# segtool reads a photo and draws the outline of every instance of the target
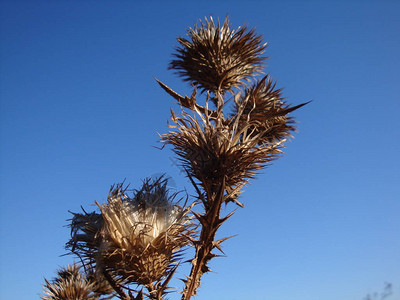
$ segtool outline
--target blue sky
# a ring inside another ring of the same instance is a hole
[[[238,234],[223,245],[227,257],[214,260],[210,266],[217,273],[205,275],[198,299],[360,300],[369,293],[382,290],[385,282],[393,283],[393,300],[400,300],[400,175],[399,101],[400,5],[398,1],[164,1],[0,1],[1,44],[0,49],[0,184],[1,192],[0,229],[0,299],[38,299],[44,277],[51,278],[56,268],[73,261],[63,248],[69,236],[66,219],[70,218],[68,211],[80,211],[80,205],[90,210],[94,201],[104,202],[111,184],[125,180],[137,188],[144,177],[167,173],[178,191],[191,186],[177,167],[171,149],[158,150],[158,133],[166,133],[170,107],[175,107],[173,101],[156,85],[153,75],[181,93],[190,93],[189,87],[167,69],[178,35],[184,35],[186,28],[205,16],[224,18],[228,13],[234,27],[246,23],[251,27],[255,26],[269,44],[267,73],[277,80],[289,103],[313,102],[295,113],[299,131],[287,145],[286,153],[247,188],[242,198],[245,208],[239,209],[221,231],[221,237]],[[172,294],[169,299],[180,299]]]

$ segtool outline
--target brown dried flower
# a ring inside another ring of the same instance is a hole
[[[94,300],[99,298],[99,295],[95,293],[95,289],[96,283],[88,279],[85,275],[81,273],[79,266],[73,264],[72,266],[70,265],[57,271],[57,277],[50,282],[45,279],[45,283],[47,283],[43,286],[44,294],[45,295],[41,295],[41,299],[48,300]]]
[[[167,193],[166,184],[153,184],[147,181],[141,190],[137,192],[133,199],[126,196],[120,186],[112,190],[108,198],[108,204],[99,205],[105,223],[101,232],[102,242],[99,251],[101,262],[105,268],[122,277],[124,281],[147,285],[159,280],[173,268],[177,255],[183,247],[188,244],[187,232],[190,221],[187,215],[188,209],[172,204]]]
[[[188,34],[189,40],[179,36],[178,41],[180,45],[176,50],[175,59],[171,61],[169,68],[177,70],[177,73],[187,81],[199,86],[203,91],[206,90],[214,92],[223,92],[242,85],[244,80],[248,80],[252,77],[260,73],[262,67],[262,63],[266,58],[261,56],[266,48],[266,44],[263,44],[261,36],[255,34],[254,29],[248,30],[246,26],[240,27],[235,30],[230,28],[229,20],[227,17],[221,27],[220,23],[215,24],[214,20],[210,16],[209,20],[205,17],[205,23],[201,22],[188,30]]]
[[[259,170],[267,163],[276,158],[280,151],[282,141],[270,144],[259,145],[261,138],[261,133],[254,134],[249,125],[239,125],[242,114],[237,115],[227,122],[215,122],[209,119],[208,115],[198,114],[198,117],[193,117],[183,112],[181,117],[173,115],[172,118],[176,125],[169,126],[174,130],[162,136],[161,142],[173,145],[173,150],[178,156],[181,164],[190,177],[196,178],[204,189],[210,194],[217,193],[221,182],[225,182],[226,187],[231,194],[239,193],[240,188],[246,183],[249,178],[254,178]],[[227,194],[227,199],[233,195]]]
[[[168,195],[167,182],[163,177],[153,181],[148,180],[144,181],[142,188],[136,191],[132,198],[127,195],[126,190],[119,184],[111,188],[106,204],[97,204],[102,214],[91,213],[75,214],[71,224],[72,230],[72,237],[67,246],[71,251],[81,257],[90,265],[95,265],[96,273],[105,274],[111,278],[113,282],[119,285],[132,283],[145,286],[151,292],[161,285],[161,281],[166,279],[175,270],[183,248],[188,245],[193,231],[191,219],[188,215],[189,208],[182,207],[174,203],[175,194]],[[157,289],[157,293],[161,293],[165,287]]]
[[[239,116],[239,128],[246,128],[246,131],[252,133],[250,135],[259,139],[258,144],[272,144],[281,141],[285,138],[291,136],[291,132],[295,131],[294,120],[288,114],[306,104],[306,103],[291,107],[284,102],[280,89],[276,89],[276,85],[268,75],[256,82],[251,86],[245,89],[244,96],[239,97],[235,104],[233,115],[233,123]]]

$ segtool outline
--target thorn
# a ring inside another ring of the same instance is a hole
[[[310,101],[303,103],[290,108],[287,110],[287,113],[289,113],[295,110],[297,110],[297,109],[302,107],[312,102],[313,101]]]
[[[227,257],[226,254],[221,255],[219,254],[210,253],[210,255],[212,258],[221,257]]]
[[[214,248],[217,248],[220,252],[224,254],[225,257],[226,255],[224,251],[223,251],[221,247],[221,243],[233,237],[238,236],[236,235],[231,235],[233,236],[226,237],[213,242],[212,244]],[[212,253],[210,253],[215,256],[217,255]]]
[[[162,82],[158,80],[158,79],[154,77],[154,78],[157,82],[168,94],[181,103],[184,99],[185,98],[174,91],[169,87]]]
[[[226,216],[217,220],[218,227],[220,226],[228,219],[234,214],[237,209],[236,209],[230,213]]]
[[[236,197],[230,197],[225,201],[228,202],[234,202],[239,206],[242,208],[243,208],[245,207],[243,203],[242,205],[242,203],[238,201]]]
[[[143,295],[142,290],[140,290],[137,295],[134,299],[137,300],[143,300]]]
[[[221,243],[233,237],[236,237],[238,235],[231,235],[233,236],[229,236],[218,240],[216,242],[220,244]]]
[[[208,225],[203,215],[201,215],[193,211],[192,212],[192,213],[200,223],[204,226]]]
[[[169,282],[176,271],[179,265],[179,262],[171,271],[170,273],[161,285],[162,292],[163,291],[166,289],[166,288]]]
[[[207,265],[203,265],[201,268],[202,273],[206,273],[211,271],[209,267]]]
[[[225,238],[220,239],[216,241],[212,241],[214,242],[212,244],[213,248],[217,248],[222,254],[225,254],[222,256],[226,256],[225,252],[223,251],[221,247],[221,243],[222,243],[231,238],[237,236],[237,234],[233,235],[232,235]],[[217,255],[218,254],[210,253],[214,256],[212,257],[216,257]]]
[[[214,241],[213,244],[212,242],[213,248],[217,248],[219,251],[225,255],[226,255],[222,249],[221,246],[218,241]],[[215,255],[214,253],[213,256]]]

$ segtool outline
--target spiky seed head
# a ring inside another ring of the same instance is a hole
[[[172,113],[171,119],[175,124],[170,126],[172,130],[161,137],[161,142],[172,145],[174,152],[178,155],[181,165],[192,178],[196,178],[202,185],[205,190],[216,193],[221,182],[225,182],[227,197],[240,194],[240,190],[248,180],[255,177],[260,169],[266,166],[270,161],[275,159],[282,153],[281,149],[286,137],[290,136],[294,128],[292,118],[287,114],[305,104],[290,107],[283,100],[280,89],[276,89],[274,84],[270,78],[266,76],[244,90],[244,95],[236,94],[233,114],[226,119],[221,111],[215,111],[213,115],[196,110],[197,116],[192,116],[182,110],[182,115],[178,116]]]
[[[133,198],[128,197],[120,185],[111,190],[107,204],[99,205],[104,221],[104,225],[100,233],[102,242],[99,248],[97,263],[99,267],[103,267],[117,277],[122,278],[124,282],[141,284],[146,286],[160,279],[173,269],[182,248],[188,244],[190,232],[191,222],[188,216],[188,209],[172,203],[173,196],[168,195],[166,182],[159,180],[155,182],[148,180],[143,183],[143,188],[136,192]]]
[[[98,299],[98,295],[94,292],[95,288],[95,282],[89,280],[80,272],[79,266],[75,265],[70,265],[57,271],[58,276],[51,281],[45,279],[45,283],[47,283],[43,286],[44,294],[45,295],[41,295],[41,299],[48,300],[93,300]]]
[[[188,244],[194,233],[194,227],[191,218],[188,214],[191,208],[178,205],[179,201],[175,201],[176,194],[168,194],[167,181],[163,176],[153,181],[145,180],[141,189],[135,191],[133,197],[128,196],[125,188],[120,184],[112,187],[109,194],[107,203],[99,206],[101,213],[74,213],[71,224],[71,239],[66,246],[68,250],[77,255],[84,261],[86,266],[96,270],[92,275],[96,278],[101,277],[104,270],[119,284],[134,283],[146,285],[158,280],[173,271],[184,247]],[[97,286],[99,291],[107,287]]]
[[[239,190],[249,178],[254,178],[259,170],[267,163],[275,158],[280,152],[280,144],[277,143],[260,147],[257,145],[260,139],[259,135],[251,136],[247,133],[246,128],[238,128],[239,119],[237,122],[211,122],[205,117],[201,119],[193,117],[184,113],[182,117],[173,116],[173,120],[176,125],[170,126],[175,129],[162,136],[161,142],[172,145],[174,152],[178,155],[181,164],[191,177],[196,178],[201,184],[205,190],[211,193],[216,193],[222,181],[224,181],[229,190],[234,194],[240,194]]]
[[[262,62],[267,58],[262,56],[267,45],[262,42],[262,37],[255,34],[254,28],[249,30],[245,25],[236,29],[231,29],[228,16],[221,27],[219,20],[216,25],[211,16],[209,19],[205,18],[205,22],[201,21],[192,28],[189,28],[187,35],[189,39],[178,37],[179,44],[174,55],[176,59],[172,60],[169,66],[170,69],[174,69],[185,80],[197,85],[204,91],[219,92],[223,92],[242,85],[244,80],[245,81],[260,73],[262,66]]]
[[[235,103],[234,114],[235,118],[239,117],[239,128],[246,128],[246,132],[251,132],[251,136],[257,136],[259,139],[258,144],[269,144],[278,142],[290,136],[295,129],[293,119],[287,114],[297,108],[291,107],[285,103],[281,93],[281,89],[277,89],[275,84],[268,75],[249,87],[245,89],[244,95]]]

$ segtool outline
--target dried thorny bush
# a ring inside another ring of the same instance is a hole
[[[272,160],[276,159],[281,152],[282,144],[293,129],[290,118],[285,116],[285,112],[291,108],[282,107],[281,98],[268,98],[269,103],[251,103],[255,101],[253,95],[249,95],[237,102],[237,111],[232,117],[226,118],[221,112],[213,111],[217,117],[215,121],[209,114],[198,113],[196,117],[184,112],[180,116],[172,115],[172,121],[176,124],[169,126],[174,130],[163,136],[161,142],[173,145],[173,151],[178,155],[181,165],[191,176],[199,181],[203,188],[210,187],[212,192],[215,192],[223,179],[227,187],[232,190],[243,185],[248,178],[254,178],[259,170]],[[265,106],[264,113],[273,110],[278,111],[260,117]]]
[[[162,143],[173,145],[173,151],[178,155],[182,167],[205,188],[210,187],[214,194],[223,179],[228,190],[237,192],[245,184],[247,179],[254,178],[259,170],[278,157],[284,142],[294,129],[293,118],[287,115],[304,104],[291,107],[284,102],[281,92],[267,75],[259,81],[256,77],[261,71],[261,62],[266,58],[261,56],[265,48],[261,36],[255,34],[253,29],[249,30],[244,26],[235,30],[231,29],[227,18],[222,26],[211,19],[200,23],[188,31],[189,40],[179,37],[178,40],[182,46],[177,49],[176,59],[172,61],[170,67],[179,70],[179,74],[195,87],[191,96],[181,96],[159,80],[159,85],[178,101],[182,108],[188,108],[192,113],[182,110],[180,117],[172,112],[172,130],[161,138]],[[196,85],[215,95],[207,98],[204,106],[200,105],[196,97]],[[230,107],[224,94],[227,90],[233,94],[234,107]],[[216,104],[215,110],[209,107],[209,98]],[[234,92],[232,87],[243,87],[245,88]],[[253,82],[250,86],[247,81]]]
[[[266,47],[261,36],[255,34],[254,29],[249,29],[245,26],[232,30],[227,17],[222,26],[208,18],[188,30],[188,39],[178,37],[179,46],[170,65],[186,81],[190,82],[193,88],[191,96],[182,96],[162,82],[157,80],[160,86],[177,101],[181,108],[180,115],[172,111],[170,131],[161,137],[161,142],[172,147],[179,160],[180,164],[196,189],[199,202],[203,204],[203,213],[194,213],[201,225],[200,237],[195,244],[196,252],[195,257],[192,261],[192,270],[186,281],[186,285],[182,299],[189,299],[196,294],[202,274],[209,271],[208,262],[217,255],[212,252],[215,248],[221,250],[220,244],[224,239],[216,241],[215,236],[218,229],[232,214],[221,217],[221,204],[231,202],[244,206],[237,200],[248,180],[255,178],[261,169],[265,167],[282,153],[283,144],[295,129],[293,118],[288,114],[306,104],[294,106],[286,104],[279,89],[269,76],[257,79],[262,71],[262,62],[267,58],[262,56]],[[197,97],[197,87],[206,93],[205,101],[201,102]]]
[[[155,181],[145,180],[141,189],[134,191],[133,196],[129,196],[126,189],[120,184],[112,187],[105,204],[96,203],[100,211],[88,213],[74,213],[71,222],[71,238],[67,245],[68,250],[79,257],[85,270],[91,270],[92,278],[104,283],[102,292],[110,288],[122,299],[163,299],[168,289],[168,283],[174,274],[186,246],[191,245],[196,252],[191,260],[191,272],[184,280],[185,286],[182,292],[182,300],[188,300],[197,293],[203,274],[209,272],[209,261],[218,255],[215,250],[222,251],[221,243],[230,237],[216,239],[217,230],[235,211],[223,215],[222,206],[231,202],[243,207],[238,199],[245,185],[281,154],[286,140],[295,131],[294,120],[290,113],[307,103],[291,106],[285,102],[281,91],[269,75],[258,78],[263,72],[264,53],[267,47],[262,38],[246,25],[233,30],[227,17],[222,25],[210,17],[188,29],[187,38],[178,37],[178,46],[169,67],[191,85],[193,89],[190,96],[183,96],[157,79],[158,84],[177,101],[181,108],[178,114],[171,110],[170,131],[162,135],[160,141],[165,145],[170,145],[196,192],[190,206],[180,206],[175,200],[176,194],[170,195],[166,187],[166,180],[162,177]]]

